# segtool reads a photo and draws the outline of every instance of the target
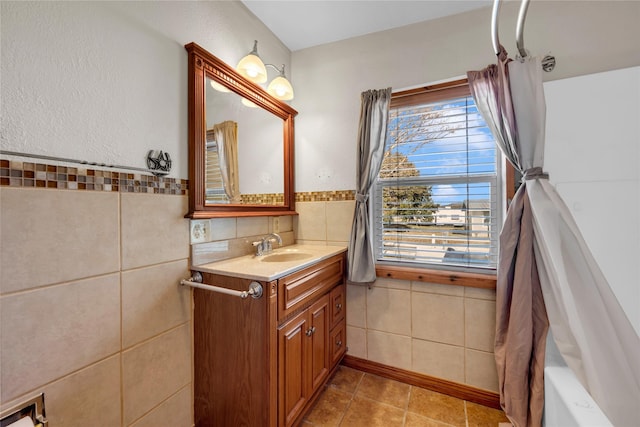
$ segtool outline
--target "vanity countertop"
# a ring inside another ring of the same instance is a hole
[[[191,270],[214,274],[230,276],[261,281],[272,281],[348,250],[345,246],[328,246],[295,244],[275,249],[271,253],[262,256],[248,255],[191,267]]]

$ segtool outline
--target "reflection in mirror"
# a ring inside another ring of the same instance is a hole
[[[220,85],[207,74],[205,87],[206,111],[206,163],[206,204],[229,203],[284,205],[284,169],[282,120],[269,112],[256,106],[234,92],[219,90]]]
[[[237,123],[233,121],[225,121],[221,123],[214,124],[212,128],[207,130],[206,135],[205,155],[206,157],[205,165],[206,173],[205,197],[206,203],[241,203],[238,174],[239,174],[237,139]]]
[[[263,88],[245,79],[231,67],[193,42],[185,46],[189,54],[189,211],[185,217],[202,218],[233,216],[278,215],[295,215],[293,185],[293,147],[295,110],[285,103],[268,94]]]

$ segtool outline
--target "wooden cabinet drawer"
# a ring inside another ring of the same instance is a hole
[[[329,348],[331,360],[331,367],[338,362],[346,352],[346,322],[343,320],[340,324],[331,330],[329,341]]]
[[[289,275],[283,278],[278,281],[278,319],[281,321],[298,309],[302,308],[316,298],[328,291],[343,280],[344,263],[344,255],[341,254],[330,258],[300,271]]]
[[[345,300],[346,296],[345,293],[346,289],[344,284],[337,286],[331,291],[330,296],[330,312],[331,326],[332,328],[345,318],[345,307],[346,309]]]

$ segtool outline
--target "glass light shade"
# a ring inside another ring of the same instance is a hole
[[[256,108],[258,107],[256,104],[249,100],[243,97],[241,100],[241,103],[245,106],[251,108]]]
[[[217,91],[227,93],[231,92],[228,88],[217,82],[213,80],[211,80],[210,83],[211,87]]]
[[[251,81],[255,83],[262,83],[266,82],[267,78],[267,71],[265,66],[261,59],[257,55],[250,53],[240,60],[236,68],[239,73]]]
[[[276,98],[285,101],[293,99],[294,95],[292,86],[286,78],[281,75],[272,80],[268,86],[267,92]]]

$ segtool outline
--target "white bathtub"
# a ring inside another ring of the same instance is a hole
[[[544,377],[545,381],[545,395],[543,425],[547,427],[580,427],[584,426],[603,427],[614,427],[579,381],[570,368],[566,365],[552,339],[550,337],[547,341],[547,349],[545,359]]]

